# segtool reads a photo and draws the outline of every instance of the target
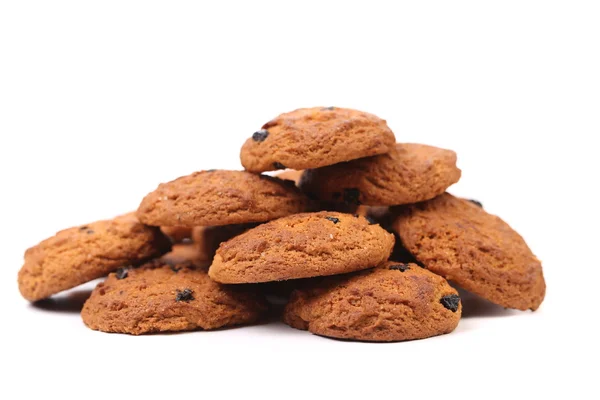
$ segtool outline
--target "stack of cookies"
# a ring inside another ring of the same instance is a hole
[[[330,107],[320,107],[287,112],[267,123],[247,140],[240,153],[244,171],[204,170],[162,184],[144,198],[135,213],[64,230],[28,250],[18,280],[21,293],[28,300],[37,301],[108,274],[105,281],[97,285],[82,309],[83,322],[93,330],[134,334],[212,329],[263,322],[275,298],[284,303],[281,319],[290,326],[323,336],[362,341],[398,341],[425,338],[454,331],[460,320],[462,305],[458,292],[448,281],[503,307],[535,311],[544,299],[545,285],[541,264],[518,233],[496,216],[488,214],[478,202],[454,197],[445,191],[462,176],[453,151],[420,144],[399,143],[383,119],[361,111]],[[273,176],[262,173],[278,170]]]

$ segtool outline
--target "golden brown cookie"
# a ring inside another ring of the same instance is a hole
[[[160,185],[144,198],[137,212],[139,220],[151,226],[180,226],[184,227],[215,226],[267,221],[291,214],[306,211],[307,201],[305,197],[292,183],[264,175],[258,175],[243,171],[214,170],[197,172]]]
[[[297,110],[282,114],[264,125],[261,130],[257,131],[244,144],[241,151],[241,163],[247,171],[260,172],[289,168],[299,170],[309,168],[316,168],[364,157],[386,153],[392,149],[396,140],[385,121],[371,114],[355,110],[333,107],[317,107]]]
[[[171,242],[156,228],[146,226],[138,222],[133,213],[110,220],[100,221],[58,232],[55,236],[45,240],[25,252],[25,262],[18,275],[19,289],[23,297],[30,301],[36,301],[106,275],[120,267],[141,262],[169,251]]]
[[[284,322],[295,328],[306,330],[319,335],[336,338],[366,341],[398,341],[418,339],[449,333],[455,329],[460,319],[462,307],[457,291],[442,278],[414,264],[404,264],[388,261],[384,266],[357,273],[324,278],[293,292],[284,314]]]
[[[249,287],[225,287],[209,279],[205,269],[197,267],[190,263],[185,263],[174,265],[159,261],[154,261],[139,268],[125,269],[110,274],[106,281],[99,284],[85,304],[82,313],[83,321],[89,328],[106,332],[126,333],[137,335],[146,333],[184,331],[199,329],[206,330],[256,322],[267,310],[266,301]]]
[[[180,243],[192,238],[192,228],[187,227],[169,226],[165,227],[161,227],[161,231],[170,238],[173,243]]]
[[[393,235],[388,233],[378,225],[369,223],[364,217],[327,211],[325,212],[296,214],[260,225],[222,244],[217,251],[209,272],[211,278],[222,283],[255,283],[339,274],[374,267],[386,261],[392,250],[394,243]]]
[[[523,310],[536,310],[545,298],[545,283],[541,263],[533,254],[521,236],[502,220],[496,216],[488,214],[482,208],[468,200],[460,199],[446,193],[432,200],[415,205],[398,208],[393,227],[399,235],[404,245],[427,269],[457,283],[464,288],[501,306]]]
[[[447,188],[458,181],[462,171],[456,167],[456,152],[420,144],[403,144],[399,143],[389,153],[377,156],[305,171],[301,179],[300,188],[311,196],[323,201],[330,201],[378,206],[388,206],[414,203],[430,199],[445,192]]]

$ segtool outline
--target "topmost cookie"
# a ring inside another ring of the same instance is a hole
[[[261,172],[289,168],[296,169],[317,168],[355,159],[387,153],[392,149],[396,141],[393,133],[388,127],[385,121],[371,114],[355,110],[333,107],[316,107],[314,108],[300,109],[281,115],[267,123],[247,140],[241,151],[241,162],[245,169],[252,172]]]

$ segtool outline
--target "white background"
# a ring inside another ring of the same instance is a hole
[[[196,2],[78,1],[4,1],[0,3],[0,196],[2,265],[0,269],[2,398],[80,398],[111,397],[176,399],[237,397],[370,398],[542,398],[545,394],[598,399],[597,374],[598,261],[598,148],[594,145],[600,133],[600,4],[593,1],[488,1],[350,2],[216,2],[209,6]],[[349,107],[369,111],[386,119],[399,141],[427,143],[456,150],[464,176],[452,193],[481,200],[489,211],[500,215],[523,235],[544,264],[548,288],[546,301],[537,313],[506,311],[476,301],[453,334],[428,340],[390,344],[349,343],[321,338],[277,324],[215,332],[139,337],[104,334],[87,330],[65,301],[58,301],[54,311],[32,307],[18,295],[16,278],[24,250],[60,229],[134,210],[143,196],[161,182],[205,168],[239,168],[239,149],[246,138],[280,112],[316,105]]]

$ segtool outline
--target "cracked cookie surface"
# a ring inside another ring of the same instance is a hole
[[[380,267],[356,273],[318,279],[308,282],[301,288],[293,292],[284,312],[284,322],[295,328],[309,331],[316,334],[335,338],[368,341],[396,341],[420,339],[452,332],[458,324],[462,311],[462,307],[457,291],[448,284],[446,280],[414,264],[403,264],[391,261]]]
[[[247,171],[260,172],[289,168],[297,170],[308,168],[316,168],[341,162],[386,153],[392,149],[396,141],[393,133],[387,125],[386,121],[366,112],[336,107],[317,107],[300,109],[282,114],[265,124],[260,131],[255,132],[245,143],[241,150],[241,163]]]
[[[291,214],[306,211],[307,199],[293,183],[264,175],[258,175],[243,171],[214,170],[197,172],[160,185],[143,199],[137,211],[138,218],[146,224],[156,226],[176,226],[180,227],[215,226],[267,221]]]
[[[398,143],[389,153],[373,157],[365,158],[316,169],[305,170],[298,185],[306,192],[322,201],[348,202],[347,194],[349,190],[356,190],[356,195],[352,200],[359,204],[378,206],[390,206],[414,203],[430,199],[445,192],[446,189],[460,179],[461,170],[456,167],[457,156],[453,151],[420,144]]]
[[[210,267],[209,276],[220,283],[254,283],[295,279],[344,273],[373,267],[387,261],[394,245],[394,237],[378,225],[370,222],[364,217],[330,211],[296,214],[263,224],[221,244]]]
[[[134,268],[110,274],[105,282],[99,284],[86,302],[82,311],[82,319],[89,328],[106,332],[125,333],[137,335],[148,333],[184,331],[201,329],[206,330],[255,322],[263,316],[267,309],[266,301],[250,287],[225,287],[213,281],[208,277],[205,269],[186,262],[174,264],[156,260],[138,268]]]
[[[536,310],[544,299],[546,287],[541,263],[533,254],[522,237],[499,217],[489,214],[478,205],[468,200],[457,198],[447,193],[425,202],[395,209],[396,216],[391,228],[396,231],[405,247],[421,263],[428,269],[456,283],[465,289],[504,307],[525,310]]]
[[[32,301],[36,301],[106,275],[120,267],[141,262],[167,252],[170,248],[170,241],[158,229],[141,224],[132,213],[109,220],[100,221],[60,231],[54,236],[27,250],[24,257],[24,264],[18,275],[19,290],[25,299]]]

